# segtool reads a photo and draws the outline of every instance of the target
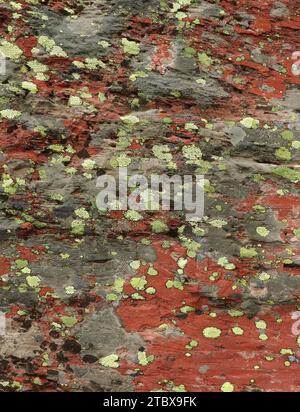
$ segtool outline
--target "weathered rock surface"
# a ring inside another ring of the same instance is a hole
[[[296,327],[300,293],[299,159],[300,155],[300,78],[293,69],[300,48],[299,33],[300,21],[297,3],[286,0],[261,2],[250,0],[246,2],[185,0],[127,0],[1,2],[0,7],[0,122],[0,316],[6,317],[6,334],[0,338],[0,391],[114,392],[119,391],[299,391],[300,336]],[[186,221],[184,210],[108,211],[97,208],[97,179],[106,174],[118,178],[118,167],[127,167],[129,175],[140,174],[149,179],[154,174],[203,175],[205,192],[204,216],[197,222]]]

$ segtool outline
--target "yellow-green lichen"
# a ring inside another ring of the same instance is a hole
[[[8,58],[15,61],[19,59],[23,54],[23,51],[16,45],[5,40],[2,40],[0,44],[0,52],[6,56]]]
[[[267,237],[269,234],[270,232],[271,231],[266,228],[262,226],[259,227],[257,227],[256,230],[257,234],[258,234],[262,237]]]
[[[224,392],[233,392],[234,390],[234,385],[230,382],[225,382],[221,387],[221,391]]]
[[[11,120],[13,120],[21,116],[21,113],[19,111],[11,109],[3,109],[5,110],[1,110],[0,113],[1,117],[4,118]]]
[[[252,128],[254,129],[258,128],[260,121],[251,117],[244,117],[240,122],[243,126],[250,129]]]
[[[26,81],[23,81],[21,85],[23,89],[28,90],[30,93],[35,94],[38,92],[38,88],[37,87],[34,83]]]
[[[219,338],[222,332],[219,328],[213,327],[206,327],[203,331],[204,338],[205,337],[210,339],[214,339]]]
[[[131,41],[125,38],[124,37],[121,41],[123,48],[124,52],[131,55],[138,55],[140,52],[140,48],[139,44],[133,41]]]
[[[61,320],[66,327],[71,328],[76,325],[77,321],[77,320],[75,316],[63,316],[62,315]]]
[[[41,283],[41,279],[37,276],[27,276],[26,279],[27,282],[30,287],[34,288],[39,287],[40,283]]]
[[[163,222],[160,220],[156,220],[151,223],[151,224],[152,231],[155,233],[161,233],[165,232],[169,230],[167,225]]]
[[[233,327],[232,330],[232,332],[236,335],[240,336],[244,334],[244,330],[242,328],[238,327]]]
[[[119,356],[115,354],[112,354],[105,357],[102,357],[99,361],[100,364],[105,367],[112,368],[118,368],[119,366]]]
[[[144,290],[147,283],[147,281],[145,277],[144,276],[142,277],[133,277],[130,281],[131,286],[135,289],[139,291]]]
[[[257,250],[256,252],[255,248],[250,247],[246,248],[247,247],[242,247],[240,250],[240,257],[243,258],[253,258],[257,256]]]

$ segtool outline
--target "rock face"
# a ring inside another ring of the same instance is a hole
[[[0,391],[171,391],[299,391],[300,333],[298,326],[300,303],[300,237],[299,160],[300,156],[299,77],[291,70],[297,59],[295,52],[300,51],[298,2],[280,1],[215,2],[192,0],[167,0],[61,1],[1,2],[0,47],[0,326]],[[170,210],[105,210],[97,208],[98,178],[105,175],[118,177],[119,167],[127,168],[129,176],[140,174],[149,180],[153,175],[204,176],[204,215],[196,223],[185,219],[185,210],[177,210],[171,201]]]

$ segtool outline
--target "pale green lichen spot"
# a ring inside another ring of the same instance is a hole
[[[64,325],[69,328],[73,327],[77,322],[77,320],[75,316],[62,316],[61,319]]]
[[[3,109],[5,110],[1,110],[0,113],[1,117],[11,120],[15,119],[21,116],[21,112],[20,112],[16,110],[8,109]]]
[[[240,249],[240,257],[243,258],[252,258],[257,256],[257,250],[256,252],[255,248],[249,247],[250,248],[242,247]]]
[[[256,328],[259,329],[266,329],[267,325],[265,321],[263,320],[259,320],[255,322]]]
[[[2,40],[0,44],[0,52],[10,59],[15,61],[19,59],[23,54],[23,51],[16,45],[5,40]]]
[[[131,55],[138,55],[140,52],[140,48],[139,44],[133,41],[129,41],[128,39],[124,38],[121,41],[123,48],[124,52]]]
[[[207,338],[215,339],[219,337],[221,335],[222,331],[219,329],[215,327],[208,327],[203,330],[203,335]]]
[[[40,283],[41,283],[41,279],[37,276],[27,276],[26,279],[29,286],[33,288],[39,287]]]
[[[259,227],[256,228],[257,235],[258,233],[261,237],[265,237],[269,235],[270,232],[271,231],[266,228],[262,226]]]
[[[112,368],[118,368],[119,366],[119,356],[115,354],[112,354],[105,357],[102,357],[99,361],[100,364],[105,367]]]
[[[256,129],[259,125],[260,121],[251,117],[244,117],[240,122],[244,127],[249,128],[249,129],[254,128]]]
[[[131,286],[135,289],[139,291],[146,289],[145,288],[146,283],[147,285],[147,279],[146,281],[145,277],[133,277],[130,281]]]
[[[242,328],[238,327],[233,327],[232,330],[232,332],[236,335],[240,336],[244,334],[244,330]]]
[[[221,391],[224,392],[233,392],[234,390],[234,385],[230,382],[225,382],[221,387]]]

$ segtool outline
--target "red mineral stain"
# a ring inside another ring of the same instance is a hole
[[[7,275],[10,270],[10,264],[9,260],[5,257],[4,256],[0,256],[0,276]]]

